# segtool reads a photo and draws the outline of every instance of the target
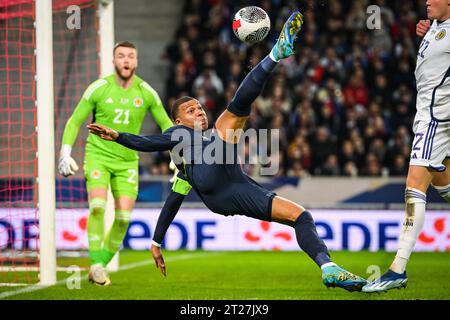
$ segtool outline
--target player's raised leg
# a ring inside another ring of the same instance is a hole
[[[281,223],[292,226],[295,230],[297,241],[301,249],[308,254],[311,259],[322,269],[322,279],[324,284],[328,287],[338,287],[343,288],[349,291],[359,291],[368,281],[345,270],[334,263],[331,258],[327,247],[323,241],[319,236],[311,213],[301,206],[291,201],[281,197],[277,196],[273,199],[271,216],[272,220]]]
[[[295,11],[288,19],[285,23],[281,32],[278,40],[268,56],[267,56],[247,75],[240,85],[227,109],[220,115],[215,124],[215,127],[220,137],[225,141],[231,143],[238,143],[240,135],[234,131],[243,128],[251,110],[251,105],[261,92],[267,79],[276,66],[279,60],[286,58],[294,54],[294,42],[298,32],[299,32],[303,23],[303,18],[301,12]]]

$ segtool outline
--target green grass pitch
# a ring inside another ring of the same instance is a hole
[[[113,286],[101,287],[88,283],[85,270],[81,274],[80,289],[67,289],[67,277],[72,276],[65,272],[58,272],[58,285],[43,289],[34,287],[0,287],[0,299],[57,299],[61,300],[82,299],[131,299],[166,300],[170,299],[185,300],[196,299],[201,300],[214,299],[301,300],[339,300],[343,299],[356,300],[373,300],[450,299],[450,253],[413,253],[408,269],[409,281],[408,288],[401,290],[395,290],[380,294],[351,293],[339,288],[328,289],[321,283],[321,272],[303,252],[221,252],[199,251],[164,251],[167,269],[167,277],[163,277],[155,267],[149,251],[122,251],[120,258],[121,270],[110,274]],[[367,271],[370,265],[379,266],[383,273],[395,254],[382,252],[333,252],[332,256],[335,262],[352,272],[367,278],[371,275]],[[77,263],[76,259],[69,263]]]

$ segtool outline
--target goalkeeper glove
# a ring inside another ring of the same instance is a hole
[[[71,152],[72,148],[70,145],[66,144],[61,147],[58,169],[59,173],[65,177],[67,177],[71,175],[74,175],[77,170],[78,170],[78,166],[75,161],[71,156]]]

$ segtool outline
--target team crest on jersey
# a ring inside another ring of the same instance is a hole
[[[133,101],[133,105],[138,108],[142,106],[143,104],[143,99],[139,97],[135,98]]]
[[[95,169],[91,171],[90,175],[92,179],[99,179],[101,177],[101,173],[100,170],[96,169]]]
[[[440,31],[439,31],[435,38],[435,39],[439,41],[439,40],[443,39],[446,35],[446,30],[444,29]]]

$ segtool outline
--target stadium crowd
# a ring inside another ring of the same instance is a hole
[[[278,175],[302,177],[307,175],[322,176],[406,176],[412,138],[412,123],[415,112],[415,86],[414,73],[417,49],[421,39],[414,34],[420,11],[424,12],[425,1],[352,0],[304,1],[264,0],[259,1],[185,0],[182,19],[172,42],[167,48],[165,58],[170,61],[171,70],[166,86],[165,106],[171,106],[176,98],[187,94],[198,98],[207,111],[211,123],[226,107],[242,79],[269,51],[275,42],[282,24],[295,7],[304,14],[305,23],[296,44],[296,55],[282,61],[267,84],[262,95],[255,102],[247,127],[279,129],[280,153],[271,155],[274,161],[280,161]],[[270,33],[263,42],[251,46],[241,43],[233,33],[231,25],[234,12],[247,5],[256,5],[268,12],[272,25]],[[371,13],[367,13],[367,7],[372,4],[378,5],[381,13],[380,28],[369,29],[367,23]],[[168,154],[158,154],[151,174],[167,174]],[[257,176],[259,171],[251,164],[244,167],[249,175]]]

